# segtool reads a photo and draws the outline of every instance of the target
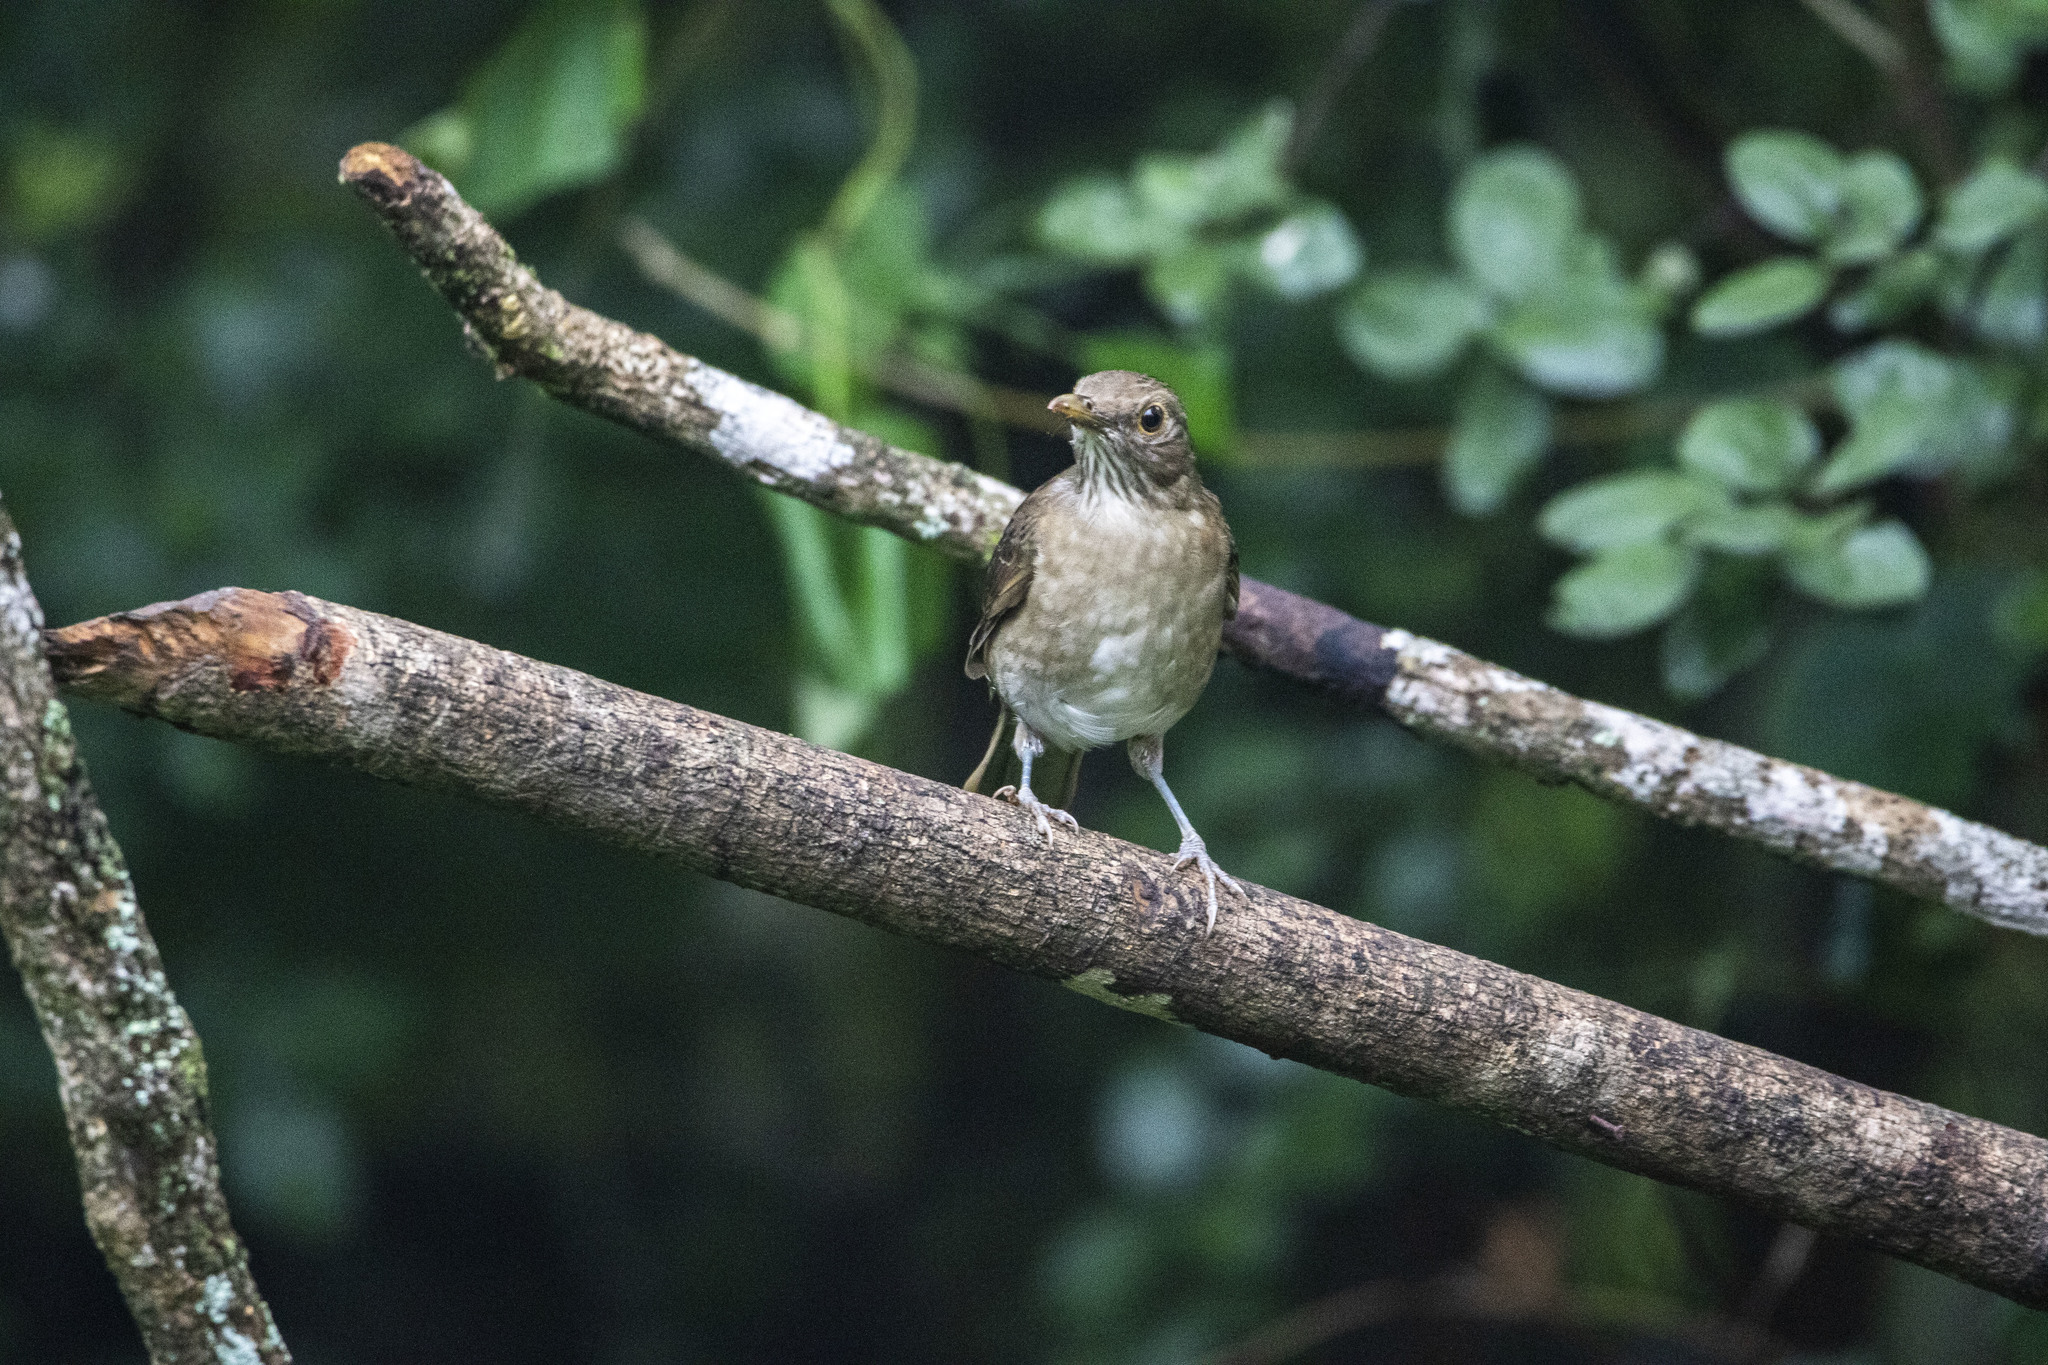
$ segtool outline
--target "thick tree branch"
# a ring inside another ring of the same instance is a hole
[[[420,626],[299,596],[227,589],[50,632],[48,651],[62,686],[204,734],[351,766],[387,779],[476,797],[751,887],[1064,983],[1098,999],[1485,1117],[1606,1164],[1711,1192],[1932,1267],[2032,1306],[2048,1306],[2048,1141],[1882,1091],[1259,888],[1204,937],[1199,886],[1161,854],[1088,831],[1062,837],[1048,850],[1029,819],[1010,805]]]
[[[0,925],[59,1071],[62,1101],[79,1170],[86,1220],[141,1329],[153,1363],[283,1365],[291,1359],[252,1277],[221,1192],[200,1040],[169,986],[123,860],[94,796],[41,652],[41,611],[26,581],[16,530],[0,510]]]
[[[1558,691],[1438,643],[1380,628],[1278,588],[1246,579],[1241,611],[1224,638],[1227,652],[1362,705],[1376,705],[1404,725],[1551,780],[1574,781],[1607,798],[1756,843],[1825,869],[1867,877],[2005,927],[2048,935],[2048,850],[1938,809]],[[510,247],[440,176],[397,147],[371,143],[350,150],[340,173],[379,213],[504,375],[524,375],[571,404],[717,459],[777,490],[967,560],[986,556],[1022,494],[962,466],[894,448],[565,300],[518,263]]]

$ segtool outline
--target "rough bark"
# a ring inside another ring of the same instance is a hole
[[[379,212],[430,281],[462,318],[471,340],[494,362],[501,377],[524,376],[564,402],[713,457],[760,483],[861,523],[881,526],[957,557],[986,557],[1022,494],[963,466],[907,452],[833,421],[783,396],[677,352],[656,338],[568,302],[519,263],[508,243],[436,173],[397,147],[369,142],[349,151],[340,173]]]
[[[1866,877],[2004,927],[2048,935],[2048,850],[1939,809],[1559,691],[1439,643],[1375,626],[1319,603],[1249,579],[1223,647],[1243,661],[1316,685],[1353,704],[1374,706],[1416,731],[1669,819],[1754,842],[1823,869]],[[504,376],[526,376],[563,401],[712,457],[777,490],[963,559],[985,558],[1023,495],[962,466],[892,447],[571,303],[541,284],[498,233],[437,174],[397,147],[371,142],[348,152],[340,176],[373,206]]]
[[[1561,691],[1435,641],[1370,625],[1333,608],[1264,584],[1245,582],[1239,617],[1226,630],[1224,649],[1245,661],[1313,684],[1344,700],[1375,703],[1408,728],[1553,781],[1571,781],[1600,796],[1672,821],[1745,839],[1814,866],[1868,878],[2007,928],[2048,935],[2048,849],[1935,807]]]
[[[93,793],[40,648],[41,612],[25,577],[18,536],[0,510],[0,925],[59,1071],[62,1101],[78,1166],[87,1223],[130,1307],[155,1365],[283,1365],[291,1359],[250,1274],[245,1247],[233,1231],[220,1187],[201,1041],[171,991],[121,855]]]
[[[1088,831],[1045,845],[1028,818],[1009,805],[416,625],[299,596],[229,589],[51,632],[49,653],[63,686],[199,732],[506,806],[709,874],[1061,982],[1096,999],[1473,1113],[1607,1164],[1732,1198],[1791,1221],[1915,1261],[2033,1306],[2048,1306],[2048,1141],[1870,1087],[1256,887],[1205,937],[1201,885],[1163,855]]]

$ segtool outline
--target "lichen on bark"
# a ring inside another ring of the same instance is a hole
[[[55,1061],[88,1224],[136,1319],[153,1362],[281,1365],[291,1358],[250,1275],[245,1247],[232,1229],[221,1189],[201,1042],[170,987],[118,845],[93,792],[42,652],[40,611],[26,578],[18,535],[0,509],[0,927]]]

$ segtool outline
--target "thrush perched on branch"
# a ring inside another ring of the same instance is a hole
[[[1013,718],[1012,747],[1021,768],[1021,780],[994,793],[1029,812],[1050,844],[1053,820],[1078,829],[1067,810],[1081,752],[1126,740],[1132,765],[1162,795],[1183,836],[1175,867],[1194,863],[1205,879],[1209,929],[1215,927],[1218,879],[1243,896],[1243,889],[1216,865],[1163,777],[1163,736],[1195,703],[1211,675],[1224,622],[1238,610],[1239,579],[1237,550],[1217,499],[1196,473],[1182,402],[1160,381],[1125,370],[1086,376],[1048,406],[1069,421],[1076,463],[1032,492],[1012,516],[990,562],[980,619],[969,640],[966,673],[988,678],[1004,709],[981,764],[964,785],[975,792],[1000,752],[1004,728]],[[1033,764],[1049,750],[1074,756],[1063,800],[1050,805],[1031,789]]]

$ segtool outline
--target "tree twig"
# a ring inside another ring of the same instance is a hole
[[[41,650],[41,612],[26,578],[18,535],[0,509],[0,927],[58,1068],[63,1108],[79,1171],[86,1221],[131,1310],[155,1365],[200,1362],[283,1365],[291,1359],[249,1271],[246,1248],[234,1232],[220,1185],[200,1040],[169,986],[121,854],[94,796]]]
[[[1887,76],[1896,78],[1906,65],[1907,57],[1903,46],[1888,28],[1858,7],[1852,0],[1801,0],[1806,8],[1848,45],[1860,53]]]
[[[629,215],[620,221],[617,239],[643,278],[777,351],[797,351],[804,341],[802,322],[682,252],[644,220]],[[1381,468],[1432,464],[1441,460],[1452,434],[1447,427],[1295,431],[1252,430],[1239,432],[1232,463],[1270,468]],[[973,375],[892,351],[854,362],[871,381],[896,394],[933,407],[1041,433],[1064,434],[1066,423],[1047,410],[1046,397],[987,382]],[[1607,444],[1679,430],[1704,399],[1684,398],[1567,410],[1553,421],[1552,442],[1555,447]],[[1768,392],[1813,408],[1833,402],[1826,386],[1809,381],[1771,386]]]
[[[1938,67],[1938,58],[1933,55],[1935,41],[1927,25],[1925,0],[1885,0],[1889,31],[1896,39],[1904,59],[1893,75],[1894,94],[1902,118],[1919,142],[1925,164],[1937,182],[1946,183],[1960,178],[1963,168],[1963,150],[1959,144]]]
[[[1925,165],[1940,180],[1952,180],[1960,170],[1960,154],[1939,78],[1925,53],[1929,37],[1919,16],[1920,0],[1894,0],[1888,6],[1893,23],[1888,25],[1863,10],[1852,0],[1801,0],[1805,7],[1843,42],[1869,60],[1890,85],[1899,116],[1918,140]]]
[[[750,335],[774,351],[795,351],[804,344],[802,320],[760,299],[683,253],[642,219],[627,216],[619,225],[619,242],[645,278]],[[1064,423],[1047,409],[1044,397],[986,383],[971,375],[891,351],[859,366],[871,380],[902,396],[939,408],[1048,434],[1064,430]]]
[[[1239,613],[1226,632],[1225,649],[1242,660],[1315,686],[1348,703],[1378,708],[1411,729],[1677,822],[1709,828],[1826,869],[1866,877],[2005,927],[2048,934],[2048,849],[1923,804],[1559,691],[1441,644],[1361,621],[1333,608],[1246,578]],[[720,461],[752,479],[860,523],[879,526],[963,560],[985,559],[1023,494],[968,468],[890,446],[561,298],[518,262],[506,242],[438,175],[395,146],[363,144],[344,157],[340,174],[376,209],[504,376],[523,375],[564,401]]]
[[[1432,1280],[1378,1279],[1356,1285],[1301,1306],[1206,1358],[1204,1365],[1283,1365],[1329,1342],[1393,1322],[1417,1319],[1531,1325],[1567,1333],[1622,1333],[1681,1344],[1712,1359],[1752,1365],[1752,1338],[1736,1323],[1715,1315],[1683,1316],[1667,1304],[1626,1305],[1560,1286],[1557,1295],[1540,1303],[1517,1299],[1480,1272],[1464,1270]],[[1766,1337],[1762,1344],[1767,1351],[1776,1344]]]
[[[1205,937],[1199,882],[1173,870],[1171,857],[1086,830],[1045,845],[1028,817],[1010,805],[417,625],[300,596],[227,589],[50,632],[46,646],[61,686],[198,732],[500,805],[731,881],[1062,983],[1100,1000],[1490,1119],[1603,1163],[1716,1194],[1964,1279],[2033,1307],[2048,1305],[2048,1141],[1867,1086],[1257,887]]]
[[[1363,0],[1339,42],[1323,64],[1292,125],[1280,161],[1283,170],[1291,175],[1297,168],[1349,80],[1376,49],[1395,8],[1405,0]]]

